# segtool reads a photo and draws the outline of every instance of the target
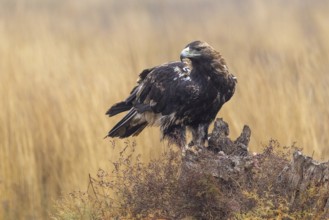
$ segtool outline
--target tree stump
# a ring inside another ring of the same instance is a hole
[[[283,158],[275,159],[279,157],[275,153],[266,155],[266,152],[259,154],[250,154],[248,150],[249,140],[250,142],[251,131],[249,127],[245,125],[240,136],[235,140],[229,139],[229,125],[222,119],[216,119],[213,130],[209,138],[209,146],[197,154],[193,152],[187,151],[185,158],[183,160],[183,169],[193,170],[202,173],[211,175],[220,181],[230,185],[231,189],[238,190],[241,188],[247,188],[259,190],[262,189],[256,184],[269,184],[268,189],[271,189],[273,194],[281,197],[287,199],[290,211],[297,210],[312,210],[313,215],[319,219],[329,219],[329,162],[320,163],[307,156],[303,155],[301,151],[295,151],[290,162]],[[267,173],[261,177],[256,177],[255,173],[260,172],[268,172],[272,168],[279,171],[271,173]],[[259,183],[261,178],[266,178],[266,176],[276,175],[272,179]],[[270,161],[266,167],[259,167],[263,163],[262,160]]]
[[[306,203],[310,208],[319,210],[317,212],[323,212],[322,216],[325,220],[329,218],[329,174],[329,162],[320,163],[312,159],[311,157],[303,155],[301,151],[295,151],[293,154],[293,158],[290,164],[284,168],[278,178],[278,183],[285,186],[287,190],[290,195],[290,203],[292,208],[296,208]]]

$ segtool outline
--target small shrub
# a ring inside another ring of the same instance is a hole
[[[126,147],[121,153],[117,161],[113,162],[113,169],[109,171],[100,169],[95,177],[89,176],[89,186],[87,192],[73,192],[56,203],[56,212],[52,214],[52,218],[64,220],[69,219],[180,219],[309,219],[325,217],[325,212],[319,212],[314,208],[314,204],[324,210],[326,204],[322,201],[329,196],[327,188],[318,189],[315,185],[310,187],[299,195],[300,201],[293,206],[290,202],[291,194],[285,182],[277,181],[283,169],[289,165],[291,152],[295,147],[282,147],[275,141],[270,141],[261,154],[247,156],[253,161],[253,167],[240,173],[228,172],[224,179],[198,169],[187,168],[182,161],[179,153],[169,148],[158,160],[153,160],[148,163],[141,162],[139,155],[135,155],[135,144],[127,143]]]

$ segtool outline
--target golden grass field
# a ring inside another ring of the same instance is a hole
[[[328,1],[240,1],[182,0],[178,1],[88,0],[79,1],[53,0],[0,0],[0,98],[1,102],[0,121],[0,219],[47,219],[53,203],[62,193],[66,194],[74,190],[86,190],[89,172],[94,175],[99,167],[105,168],[110,167],[109,160],[115,160],[118,149],[124,145],[124,140],[117,140],[115,151],[109,139],[102,139],[119,118],[107,118],[104,113],[112,104],[125,98],[135,83],[138,74],[144,68],[179,59],[179,53],[188,42],[198,39],[206,41],[222,52],[231,70],[238,78],[238,88],[231,101],[225,105],[219,113],[230,125],[232,137],[236,137],[246,123],[252,128],[251,149],[256,152],[271,138],[276,139],[283,145],[290,145],[296,142],[307,154],[323,160],[329,160],[329,56]],[[137,148],[145,160],[155,157],[167,147],[164,143],[159,143],[159,133],[157,128],[151,128],[129,141],[137,141]]]

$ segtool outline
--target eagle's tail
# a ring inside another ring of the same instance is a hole
[[[130,110],[132,107],[132,105],[124,101],[123,101],[121,102],[120,102],[112,106],[106,113],[106,115],[109,115],[110,117],[118,114],[122,112]]]
[[[131,109],[126,116],[125,116],[111,129],[106,137],[114,137],[125,138],[131,136],[136,136],[146,127],[148,123],[144,120],[138,119],[138,113],[136,109]]]

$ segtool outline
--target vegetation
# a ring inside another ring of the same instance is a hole
[[[230,124],[232,135],[236,136],[243,124],[248,124],[254,133],[251,142],[251,151],[260,151],[260,143],[274,138],[287,145],[297,141],[306,154],[322,159],[329,159],[328,137],[329,127],[329,111],[327,107],[328,89],[329,31],[327,27],[329,5],[327,1],[310,2],[293,0],[289,2],[281,0],[271,2],[226,0],[220,1],[205,0],[157,1],[150,0],[138,1],[129,0],[117,1],[112,0],[80,1],[52,0],[0,0],[0,98],[1,102],[0,123],[0,219],[46,219],[50,211],[54,200],[74,190],[85,189],[89,173],[94,174],[99,167],[107,170],[108,160],[116,161],[125,145],[123,141],[117,141],[114,151],[109,140],[102,139],[117,119],[105,117],[104,113],[111,104],[123,98],[134,84],[138,74],[143,68],[178,59],[180,51],[188,42],[197,39],[205,40],[222,52],[230,68],[238,78],[237,92],[230,102],[226,104],[219,114]],[[137,145],[136,154],[141,154],[140,161],[146,164],[151,160],[156,160],[165,150],[167,146],[159,141],[158,129],[148,129],[135,139]]]
[[[247,170],[230,172],[223,169],[220,176],[209,173],[206,167],[213,166],[208,158],[221,158],[205,151],[198,156],[209,156],[204,162],[209,164],[201,163],[201,169],[194,165],[200,164],[200,159],[193,161],[192,169],[185,166],[192,161],[182,160],[178,153],[170,149],[162,155],[159,160],[152,160],[148,163],[142,163],[134,152],[135,145],[128,145],[117,161],[113,162],[112,172],[100,169],[96,177],[90,177],[88,191],[76,191],[58,201],[52,218],[57,220],[72,219],[203,219],[302,219],[327,219],[329,215],[329,210],[325,207],[329,196],[328,185],[309,185],[305,191],[299,192],[299,196],[293,202],[294,188],[285,181],[280,180],[281,175],[290,164],[290,153],[298,148],[294,147],[282,147],[275,141],[271,141],[265,147],[262,153],[246,157],[248,161],[253,161],[253,165],[249,166]],[[215,163],[223,163],[219,166],[226,166],[223,157]],[[237,159],[243,161],[243,157]]]

